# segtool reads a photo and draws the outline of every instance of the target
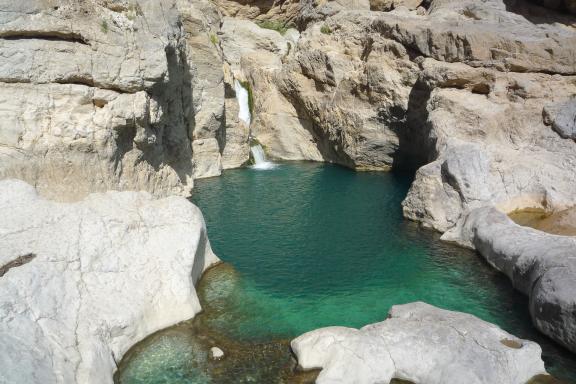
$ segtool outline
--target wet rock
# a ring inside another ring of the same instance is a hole
[[[210,350],[210,354],[212,359],[216,360],[220,360],[221,359],[224,357],[224,353],[220,348],[216,347],[212,347]]]

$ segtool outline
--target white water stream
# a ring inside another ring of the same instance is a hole
[[[235,91],[239,106],[239,111],[238,116],[240,120],[244,122],[249,126],[251,122],[251,115],[249,103],[249,95],[248,90],[244,88],[238,80],[235,80]],[[251,151],[254,161],[253,169],[266,170],[275,168],[277,165],[267,160],[264,150],[260,144],[251,145]]]
[[[238,115],[239,119],[247,124],[247,126],[250,126],[251,120],[251,116],[249,104],[249,97],[248,90],[243,87],[241,83],[237,80],[235,80],[235,87],[236,97],[238,101],[239,107],[239,111]]]
[[[260,144],[255,145],[251,146],[251,151],[254,161],[253,169],[267,170],[275,168],[278,165],[274,163],[267,160],[265,152]]]

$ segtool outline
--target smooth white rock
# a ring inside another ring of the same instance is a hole
[[[216,347],[212,347],[210,350],[210,354],[213,359],[218,360],[224,357],[224,353],[220,348]]]
[[[443,310],[421,302],[395,306],[391,309],[387,320],[358,329],[342,327],[329,327],[306,333],[290,343],[301,367],[305,369],[323,368],[315,383],[320,384],[331,383],[378,384],[389,383],[392,378],[407,380],[417,384],[438,384],[455,383],[478,384],[524,384],[534,376],[545,373],[539,345],[531,341],[521,340],[493,325],[468,314]],[[503,342],[512,345],[517,344],[520,348],[507,347]]]
[[[156,201],[146,192],[111,192],[90,195],[80,202],[69,204],[43,200],[29,184],[15,180],[0,181],[0,268],[23,255],[31,253],[36,257],[22,265],[11,268],[0,279],[0,383],[44,384],[59,383],[110,384],[117,363],[131,346],[151,333],[193,317],[201,310],[194,286],[204,270],[218,260],[211,250],[200,210],[184,198],[174,196]]]
[[[494,267],[508,276],[514,287],[529,297],[530,303],[530,312],[534,325],[545,334],[576,353],[576,269],[576,237],[554,235],[516,224],[505,214],[492,207],[484,207],[472,211],[468,216],[462,230],[461,238],[468,238],[481,255]]]

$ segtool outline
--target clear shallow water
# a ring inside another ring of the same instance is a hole
[[[554,375],[576,383],[576,357],[561,349],[537,333],[530,322],[526,298],[514,291],[505,277],[492,270],[474,253],[439,241],[437,235],[402,219],[401,204],[411,181],[409,177],[383,173],[357,173],[335,166],[306,163],[290,163],[269,171],[247,169],[228,171],[221,177],[196,182],[193,200],[202,210],[205,216],[213,249],[221,259],[234,267],[216,267],[199,287],[207,312],[199,318],[201,328],[221,338],[213,342],[258,346],[273,340],[288,340],[307,331],[328,325],[340,325],[356,327],[384,320],[391,305],[421,300],[443,308],[467,312],[498,325],[517,336],[534,340],[542,344],[548,368]],[[198,370],[205,362],[205,349],[185,339],[194,331],[181,329],[165,331],[148,340],[127,362],[121,376],[123,384],[148,383],[199,383],[207,380]],[[270,365],[265,358],[242,362],[258,371]]]

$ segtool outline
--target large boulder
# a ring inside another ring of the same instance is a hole
[[[534,342],[519,339],[495,326],[468,314],[443,310],[420,302],[392,307],[387,320],[357,329],[341,327],[327,327],[307,333],[292,341],[291,345],[301,367],[305,369],[322,368],[316,383],[350,383],[361,384],[390,383],[393,378],[417,384],[437,384],[456,383],[479,384],[525,384],[534,376],[545,374],[544,364],[541,358],[541,348]]]
[[[131,346],[151,333],[193,317],[201,310],[194,286],[204,270],[218,260],[211,250],[202,216],[198,209],[184,198],[174,197],[156,200],[146,192],[111,192],[91,195],[79,203],[57,203],[40,198],[33,187],[15,179],[0,182],[0,305],[0,383],[48,384],[59,383],[111,384],[118,362]]]
[[[492,207],[484,207],[472,211],[468,216],[464,226],[463,237],[467,237],[483,257],[494,267],[508,276],[515,288],[527,295],[530,302],[530,312],[534,325],[545,334],[572,351],[576,352],[576,273],[576,237],[553,235],[530,228],[517,225],[505,214]]]

